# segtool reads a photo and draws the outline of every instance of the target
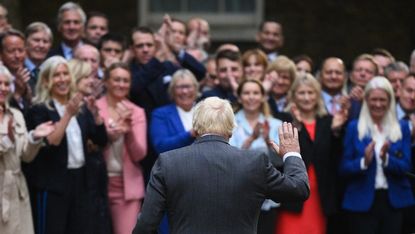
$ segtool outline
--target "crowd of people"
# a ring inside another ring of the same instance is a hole
[[[415,50],[407,63],[396,60],[390,52],[381,48],[356,56],[349,71],[340,57],[325,58],[320,67],[306,54],[291,58],[278,53],[284,44],[283,27],[278,21],[266,20],[259,25],[256,37],[257,47],[242,52],[235,44],[225,43],[212,54],[209,23],[201,18],[192,18],[188,22],[166,15],[157,32],[146,26],[133,27],[130,36],[110,32],[108,16],[100,12],[85,13],[79,4],[67,1],[57,11],[57,31],[62,41],[57,42],[48,25],[42,22],[32,22],[21,32],[7,22],[7,9],[0,5],[0,209],[0,233],[9,234],[111,233],[124,234],[132,232],[146,196],[146,185],[157,154],[193,144],[198,135],[192,127],[195,103],[208,97],[217,97],[229,101],[234,109],[236,125],[228,144],[238,148],[263,151],[275,167],[282,170],[283,163],[269,144],[270,139],[278,143],[278,128],[285,122],[290,122],[298,128],[302,158],[307,168],[311,194],[305,202],[284,202],[264,200],[259,214],[258,233],[415,233],[415,178],[413,149],[415,130]],[[169,233],[169,217],[176,215],[168,209],[159,228],[159,233]]]

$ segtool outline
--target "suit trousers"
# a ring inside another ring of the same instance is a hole
[[[402,218],[402,212],[400,209],[396,209],[391,206],[388,196],[388,191],[383,189],[381,190],[376,190],[375,195],[374,201],[372,206],[368,212],[349,212],[349,229],[350,233],[357,234],[384,234],[399,233],[401,232]]]
[[[82,234],[86,233],[86,223],[88,211],[87,196],[87,192],[85,188],[85,172],[84,167],[77,169],[68,169],[63,193],[58,193],[53,191],[49,191],[45,189],[39,190],[38,188],[32,195],[36,196],[32,199],[35,203],[34,205],[33,203],[34,213],[35,232],[38,234]]]
[[[140,211],[141,207],[141,200],[125,200],[124,195],[124,187],[123,180],[121,176],[109,176],[108,193],[109,203],[111,214],[112,219],[112,223],[114,234],[131,234],[136,223],[138,215]]]

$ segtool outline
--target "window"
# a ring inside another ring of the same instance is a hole
[[[156,29],[160,26],[164,14],[167,13],[176,18],[186,21],[191,18],[196,16],[206,19],[210,24],[212,39],[222,41],[222,40],[231,41],[253,41],[259,25],[263,17],[263,0],[175,0],[139,0],[138,9],[139,15],[138,20],[140,25],[146,25]]]

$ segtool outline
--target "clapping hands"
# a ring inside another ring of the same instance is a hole
[[[132,120],[132,110],[127,106],[125,101],[118,102],[115,110],[117,113],[119,117],[117,120],[111,120],[110,118],[109,126],[107,130],[110,139],[113,141],[117,140],[120,136],[127,133],[131,130]]]

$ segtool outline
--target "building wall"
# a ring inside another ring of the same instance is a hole
[[[414,18],[415,6],[415,1],[407,0],[396,1],[392,0],[376,1],[335,0],[306,1],[300,0],[265,0],[264,14],[266,18],[275,17],[284,25],[285,45],[281,52],[289,56],[293,56],[303,53],[309,54],[318,65],[324,57],[337,56],[343,58],[349,64],[359,53],[370,52],[373,48],[382,47],[391,51],[397,59],[408,62],[410,53],[415,47],[415,22]],[[132,26],[137,25],[137,11],[138,1],[134,0],[125,1],[103,0],[78,0],[85,11],[98,10],[106,13],[111,20],[110,28],[114,31],[128,34]],[[20,0],[20,11],[22,25],[24,26],[33,21],[38,20],[45,22],[55,29],[56,11],[64,1],[36,0]],[[254,42],[243,42],[239,44],[244,48],[255,46]]]

